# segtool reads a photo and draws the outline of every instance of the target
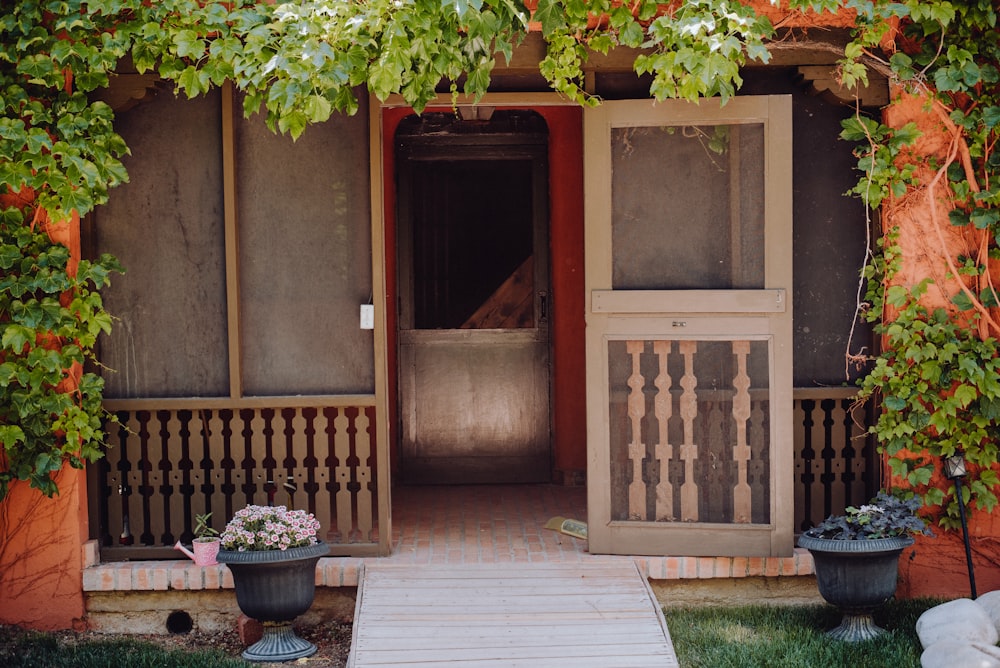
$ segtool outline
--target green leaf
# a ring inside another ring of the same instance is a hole
[[[35,331],[27,327],[13,323],[8,323],[4,325],[2,337],[0,343],[3,349],[11,351],[16,354],[20,354],[29,343],[34,343],[35,339]]]
[[[960,310],[965,311],[973,310],[975,307],[971,299],[964,291],[960,291],[952,297],[952,303],[960,309]]]
[[[884,399],[884,404],[887,409],[897,411],[901,411],[905,409],[908,404],[905,398],[894,396],[886,396]]]
[[[297,139],[304,131],[308,123],[308,120],[305,113],[293,110],[279,117],[278,122],[278,128],[280,132],[289,134],[293,139]]]
[[[209,76],[204,72],[199,70],[193,66],[187,66],[176,78],[178,85],[184,90],[188,98],[190,99],[208,91],[210,82]]]
[[[901,51],[898,51],[890,57],[890,65],[893,70],[900,79],[911,79],[916,73],[914,68],[912,59],[906,54]]]
[[[533,16],[533,20],[541,23],[543,36],[548,36],[567,27],[565,15],[558,1],[556,0],[539,0]]]
[[[954,226],[962,226],[967,225],[970,221],[969,214],[963,210],[958,208],[953,208],[949,213],[949,222]]]
[[[993,129],[1000,126],[1000,106],[993,105],[987,107],[982,110],[982,115],[983,121],[987,128]]]
[[[960,385],[955,389],[954,394],[955,398],[959,400],[961,407],[967,407],[978,397],[978,393],[976,389],[968,385]]]
[[[906,477],[909,483],[914,486],[925,485],[929,483],[931,479],[933,470],[929,467],[923,467],[912,470]]]
[[[930,487],[924,494],[923,498],[925,505],[933,505],[938,506],[944,503],[945,496],[944,491],[936,487]]]
[[[0,441],[7,450],[12,449],[19,443],[25,441],[25,435],[21,427],[16,425],[6,425],[0,424]]]
[[[309,122],[316,123],[322,123],[329,119],[332,113],[332,106],[326,98],[319,95],[312,95],[306,100],[305,109],[305,114]]]
[[[173,36],[173,42],[177,49],[176,53],[180,58],[192,57],[197,60],[203,56],[206,50],[206,43],[200,39],[197,33],[192,30],[182,30]]]
[[[1000,222],[1000,210],[992,209],[977,209],[970,215],[970,220],[977,229],[985,229]]]
[[[8,270],[12,268],[15,264],[21,260],[22,256],[22,251],[15,245],[9,244],[0,245],[0,269]]]
[[[441,7],[447,9],[453,9],[460,19],[464,19],[470,8],[478,12],[482,6],[482,0],[441,0]]]

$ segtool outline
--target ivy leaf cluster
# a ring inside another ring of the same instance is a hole
[[[124,45],[105,16],[82,10],[82,2],[18,2],[0,15],[0,191],[16,192],[28,189],[37,193],[37,204],[55,220],[65,220],[73,209],[82,215],[106,201],[108,190],[128,178],[119,158],[128,151],[124,141],[114,132],[112,110],[104,103],[88,100],[87,93],[108,85],[109,75],[124,52]]]
[[[100,333],[111,331],[112,318],[105,310],[98,290],[108,284],[111,273],[121,269],[110,256],[80,262],[74,275],[68,272],[69,251],[65,246],[53,243],[45,233],[24,224],[23,212],[13,207],[0,212],[0,395],[0,443],[7,466],[0,470],[0,500],[5,496],[12,480],[26,480],[49,497],[58,490],[52,476],[66,463],[77,468],[103,455],[102,407],[103,380],[96,373],[83,371],[83,364],[93,361],[92,350]]]
[[[919,303],[930,282],[925,281],[911,289],[892,285],[885,293],[886,303],[898,312],[892,321],[878,325],[875,330],[885,338],[885,351],[875,359],[873,369],[862,381],[862,397],[881,395],[883,408],[871,430],[877,437],[894,475],[920,494],[927,505],[944,507],[941,525],[955,527],[958,523],[958,511],[954,498],[949,498],[944,490],[933,484],[935,461],[959,453],[964,453],[972,475],[968,482],[977,507],[990,513],[997,504],[996,488],[1000,484],[995,467],[1000,436],[1000,358],[996,339],[978,337],[974,328],[960,322],[942,308],[929,311]]]
[[[742,83],[739,69],[750,59],[764,64],[771,58],[764,41],[774,33],[770,21],[740,3],[715,0],[693,0],[668,6],[649,0],[623,4],[605,0],[583,3],[558,0],[540,0],[534,19],[540,20],[549,51],[539,67],[554,89],[583,104],[597,103],[585,89],[583,75],[590,51],[605,54],[616,46],[644,49],[634,60],[635,73],[652,75],[650,96],[658,100],[673,98],[695,101],[702,97],[721,97],[724,101],[733,96]]]
[[[1000,33],[997,29],[997,6],[989,0],[954,2],[947,0],[792,0],[792,6],[820,11],[855,10],[858,20],[840,65],[841,80],[848,86],[867,82],[868,66],[880,66],[903,91],[930,93],[934,100],[929,115],[945,110],[942,126],[952,131],[953,158],[948,163],[923,165],[943,172],[954,208],[946,216],[951,225],[965,227],[985,240],[978,252],[940,259],[967,289],[956,289],[949,309],[924,306],[930,278],[911,286],[895,284],[903,257],[896,240],[899,229],[891,229],[880,240],[862,272],[867,282],[865,315],[882,339],[881,353],[872,358],[870,372],[861,382],[861,398],[880,397],[882,409],[872,431],[895,477],[930,505],[943,508],[939,522],[951,528],[958,524],[957,498],[934,477],[941,458],[961,451],[970,464],[970,495],[963,501],[990,512],[996,506],[999,487],[997,439],[1000,434],[1000,370],[995,327],[985,317],[1000,303],[989,267],[1000,256],[1000,159],[995,152],[1000,124]],[[851,191],[873,208],[900,201],[928,187],[927,177],[918,176],[919,156],[908,151],[919,135],[915,125],[891,128],[860,113],[845,122],[842,138],[856,143],[855,153],[862,176]],[[896,49],[885,55],[881,48],[888,42]]]

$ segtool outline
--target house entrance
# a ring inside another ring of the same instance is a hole
[[[548,280],[548,247],[547,134],[545,120],[532,111],[500,110],[486,119],[479,107],[475,118],[467,121],[451,113],[429,113],[404,119],[397,129],[395,147],[397,198],[399,475],[403,482],[428,484],[465,483],[543,482],[551,478]]]

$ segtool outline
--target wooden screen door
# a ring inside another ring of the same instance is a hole
[[[792,383],[791,102],[788,96],[736,97],[723,106],[717,101],[655,103],[644,101],[607,102],[585,114],[586,243],[589,548],[596,553],[725,556],[791,555],[792,548]]]

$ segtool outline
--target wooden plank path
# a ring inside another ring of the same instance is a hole
[[[532,666],[548,668],[678,666],[662,612],[647,583],[631,560],[591,563],[393,565],[380,563],[366,565],[359,585],[348,668],[447,666],[461,668]]]

